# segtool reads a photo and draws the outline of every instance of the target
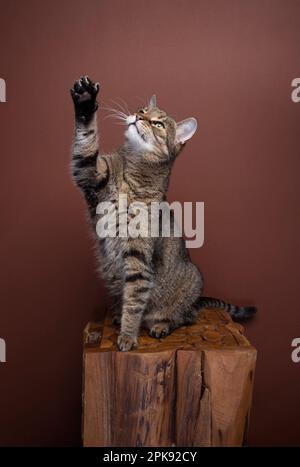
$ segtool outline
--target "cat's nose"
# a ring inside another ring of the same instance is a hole
[[[136,114],[136,120],[143,120],[143,116],[140,114]]]

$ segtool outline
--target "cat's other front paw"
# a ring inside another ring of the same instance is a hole
[[[75,81],[73,88],[70,90],[74,105],[75,109],[75,114],[78,119],[87,123],[97,109],[98,105],[96,98],[99,91],[100,87],[99,83],[94,83],[90,80],[88,76],[82,76],[79,80]]]
[[[119,350],[123,352],[132,350],[133,349],[137,347],[137,339],[133,338],[133,337],[128,335],[120,334],[117,342]]]

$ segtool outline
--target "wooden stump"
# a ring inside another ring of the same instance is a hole
[[[159,340],[149,337],[146,331],[141,332],[138,349],[130,352],[119,352],[116,346],[118,329],[110,325],[108,320],[102,325],[95,323],[89,323],[84,332],[84,380],[83,403],[83,446],[146,446],[150,447],[171,446],[243,446],[246,442],[256,357],[256,351],[244,336],[242,326],[233,322],[227,313],[219,310],[203,310],[196,324],[178,329],[169,336]]]

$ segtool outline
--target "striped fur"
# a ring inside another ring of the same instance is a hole
[[[242,307],[227,303],[220,299],[209,297],[205,297],[203,296],[199,298],[196,304],[196,309],[207,308],[217,308],[222,309],[226,311],[235,319],[239,320],[252,318],[256,312],[256,308],[252,306]]]
[[[124,145],[119,151],[109,154],[100,154],[96,119],[98,84],[94,84],[86,77],[82,77],[71,90],[75,108],[75,119],[76,123],[73,149],[72,172],[74,181],[84,194],[89,210],[92,227],[95,232],[99,216],[95,210],[100,201],[111,201],[118,210],[117,200],[120,194],[126,194],[129,202],[140,201],[149,206],[152,201],[161,202],[165,200],[171,169],[175,159],[196,128],[195,119],[190,119],[178,124],[164,112],[157,108],[153,99],[148,107],[139,110],[128,122]],[[196,320],[199,309],[195,304],[199,302],[203,285],[202,277],[197,267],[191,262],[183,240],[174,236],[174,218],[171,214],[171,237],[124,238],[120,236],[99,239],[95,235],[99,260],[99,272],[105,281],[112,300],[114,322],[121,322],[121,329],[118,342],[119,350],[126,351],[136,347],[140,325],[148,326],[151,335],[158,338],[166,335],[179,326],[192,323]],[[238,314],[236,307],[228,311]]]

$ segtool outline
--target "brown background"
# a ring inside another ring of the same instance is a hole
[[[292,79],[300,76],[300,2],[269,0],[164,0],[158,1],[134,0],[0,1],[0,76],[7,80],[7,103],[0,105],[1,178],[0,189],[1,211],[1,301],[0,336],[7,341],[7,364],[0,364],[0,445],[80,445],[81,400],[81,335],[85,322],[105,308],[106,296],[96,273],[84,202],[69,177],[70,148],[73,126],[73,114],[68,90],[74,79],[85,73],[102,82],[101,101],[111,106],[110,98],[123,97],[132,110],[140,105],[140,100],[156,92],[159,104],[178,119],[193,115],[199,119],[199,130],[176,163],[170,189],[170,200],[205,202],[205,246],[192,252],[192,257],[204,272],[206,292],[240,304],[256,304],[260,314],[247,327],[247,335],[259,351],[250,435],[250,445],[300,445],[300,366],[291,362],[291,340],[300,336],[299,293],[299,135],[300,104],[293,103],[290,96]],[[117,147],[122,141],[122,128],[104,117],[104,110],[100,115],[103,150]]]

